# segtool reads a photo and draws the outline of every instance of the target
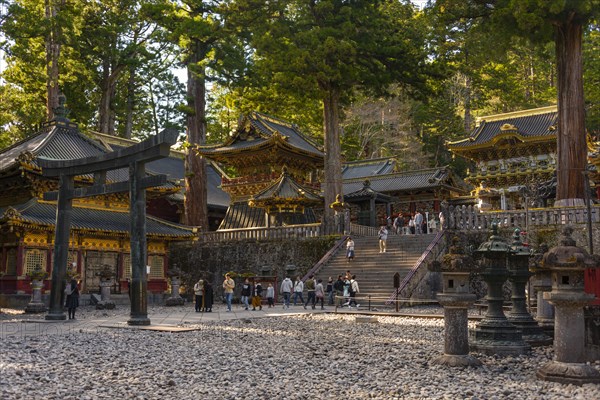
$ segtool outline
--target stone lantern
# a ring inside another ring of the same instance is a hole
[[[100,281],[99,286],[100,284],[101,299],[96,305],[96,309],[115,309],[115,303],[111,300],[110,296],[111,292],[111,288],[114,283],[114,278],[115,274],[111,267],[106,264],[99,273]]]
[[[571,236],[574,229],[567,225],[563,230],[558,246],[552,248],[543,256],[542,263],[543,268],[550,270],[552,275],[552,291],[544,293],[544,297],[555,306],[554,360],[546,364],[537,371],[537,377],[543,380],[580,385],[588,383],[600,383],[600,373],[593,367],[585,363],[584,344],[585,339],[583,307],[593,301],[596,295],[584,293],[584,271],[588,268],[598,268],[600,264],[600,257],[596,255],[589,255],[585,249],[576,246],[575,240]]]
[[[171,278],[171,295],[166,301],[166,306],[180,306],[184,305],[185,301],[179,294],[179,290],[181,283],[181,278],[182,272],[174,263],[174,267],[168,271],[167,275]]]
[[[545,334],[543,330],[538,324],[527,310],[526,302],[525,287],[531,275],[529,268],[529,261],[531,257],[531,251],[529,247],[523,245],[519,229],[515,229],[508,259],[509,276],[508,278],[511,283],[512,289],[512,307],[507,318],[509,322],[521,329],[523,340],[533,346],[540,346],[552,344],[552,338]]]
[[[44,282],[48,275],[49,274],[38,265],[37,264],[34,270],[27,274],[31,280],[32,292],[32,296],[30,301],[27,305],[25,309],[25,313],[43,313],[48,309],[42,300],[42,293]]]
[[[498,226],[494,223],[492,227],[493,233],[489,240],[480,246],[476,253],[482,256],[481,263],[481,274],[488,287],[488,292],[486,298],[488,305],[487,312],[483,319],[471,333],[471,350],[491,355],[495,354],[499,356],[524,354],[530,350],[530,346],[524,341],[520,330],[508,321],[503,310],[503,285],[508,277],[508,270],[506,266],[507,259],[510,249],[505,240],[498,235]]]
[[[461,367],[482,365],[480,361],[469,354],[468,331],[468,308],[476,299],[476,295],[469,293],[469,277],[474,265],[472,258],[465,254],[459,238],[455,236],[448,254],[444,256],[442,261],[443,293],[437,293],[437,299],[444,308],[444,354],[434,359],[432,363],[437,365],[456,366]]]
[[[543,293],[551,291],[552,287],[552,280],[550,271],[548,269],[542,268],[542,261],[544,254],[548,251],[548,247],[545,243],[541,243],[538,250],[530,261],[530,269],[534,274],[532,281],[532,286],[537,294],[536,305],[536,320],[547,335],[552,336],[554,335],[554,307],[543,297]]]

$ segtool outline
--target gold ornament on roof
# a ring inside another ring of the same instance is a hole
[[[502,131],[516,131],[517,129],[515,125],[507,123],[506,123],[502,125],[500,129]]]

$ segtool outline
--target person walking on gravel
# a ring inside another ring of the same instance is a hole
[[[283,295],[284,304],[283,307],[284,309],[288,308],[289,309],[291,293],[293,288],[293,283],[289,277],[287,277],[282,281],[281,285],[280,290]]]
[[[232,307],[233,291],[235,287],[235,283],[228,273],[226,274],[225,275],[225,279],[222,285],[224,290],[225,298],[227,306],[227,312],[231,312],[232,311]]]
[[[316,283],[313,275],[310,275],[307,281],[306,280],[307,295],[307,299],[305,303],[304,304],[304,308],[305,310],[310,302],[312,309],[315,309],[316,298],[315,293],[316,287]]]
[[[318,279],[315,290],[316,301],[321,303],[321,310],[324,310],[324,301],[325,293],[322,281],[322,279]]]
[[[246,278],[242,286],[241,291],[241,303],[245,306],[245,310],[248,311],[249,307],[249,299],[252,293],[252,286],[248,278]]]
[[[300,276],[297,276],[296,280],[294,284],[294,294],[293,305],[296,306],[297,304],[297,299],[300,298],[300,304],[304,304],[303,292],[304,288],[304,284],[302,281]]]

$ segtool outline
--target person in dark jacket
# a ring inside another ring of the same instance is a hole
[[[77,281],[73,278],[70,283],[66,285],[65,291],[66,299],[66,306],[68,310],[69,320],[75,319],[75,311],[79,304],[79,291],[77,285]]]
[[[204,279],[204,311],[207,312],[212,312],[213,298],[213,288],[208,279]]]

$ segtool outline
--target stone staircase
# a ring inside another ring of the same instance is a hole
[[[394,291],[393,277],[397,271],[400,275],[400,282],[405,277],[421,256],[436,235],[393,235],[388,236],[386,253],[379,253],[379,246],[377,237],[354,237],[355,245],[355,260],[348,262],[346,256],[345,247],[341,248],[317,274],[317,278],[323,279],[324,286],[330,276],[336,281],[338,275],[344,275],[347,270],[356,275],[360,290],[358,302],[366,306],[370,295],[372,305],[383,305]]]

